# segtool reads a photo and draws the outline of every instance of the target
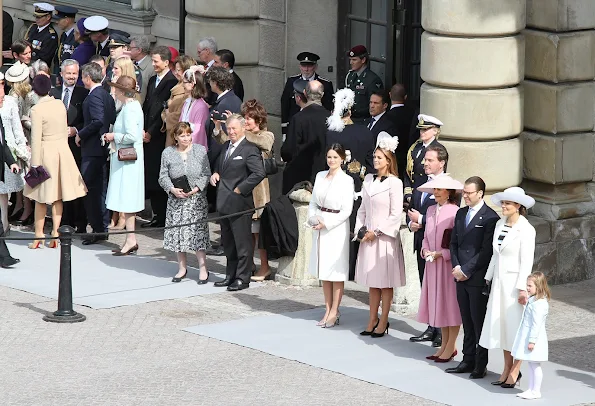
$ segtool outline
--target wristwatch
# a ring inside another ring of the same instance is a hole
[[[378,229],[375,229],[373,232],[374,234],[377,238],[382,235],[384,234]]]

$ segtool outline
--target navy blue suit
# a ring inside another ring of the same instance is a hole
[[[423,226],[414,233],[414,252],[415,250],[418,264],[418,269],[420,281],[422,284],[425,267],[425,260],[421,256],[421,252],[425,229],[426,213],[429,207],[436,204],[433,194],[428,194],[423,202],[422,201],[423,193],[415,189],[413,192],[410,208],[418,211],[423,216],[421,225]],[[410,220],[407,215],[406,221],[408,225]]]
[[[85,208],[89,222],[94,232],[106,232],[109,224],[109,215],[105,203],[107,190],[108,170],[107,162],[108,152],[108,145],[101,146],[101,136],[105,133],[109,133],[110,125],[115,122],[116,114],[114,101],[111,95],[100,86],[96,86],[89,94],[83,103],[84,126],[79,132],[82,159],[81,164],[81,174],[88,190],[85,200]]]

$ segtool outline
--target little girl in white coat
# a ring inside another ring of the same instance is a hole
[[[534,272],[527,279],[527,292],[530,297],[524,310],[520,326],[517,331],[512,350],[513,359],[528,361],[529,370],[529,388],[524,392],[516,395],[524,399],[537,399],[541,398],[541,386],[543,378],[541,363],[548,360],[548,343],[545,324],[549,309],[549,302],[551,295],[545,275],[540,272]]]

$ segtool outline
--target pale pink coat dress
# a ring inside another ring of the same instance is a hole
[[[194,99],[190,97],[186,99],[183,105],[179,121],[182,122],[188,122],[193,125],[192,140],[193,144],[200,144],[208,150],[207,142],[206,127],[210,118],[209,107],[203,99]]]
[[[358,211],[354,231],[355,235],[364,224],[369,231],[380,230],[383,234],[372,243],[368,242],[361,243],[359,247],[356,268],[355,281],[359,284],[372,288],[389,288],[400,287],[406,285],[404,260],[399,231],[403,212],[403,183],[397,176],[390,176],[381,182],[379,178],[374,181],[374,176],[370,174],[365,177],[362,188],[362,203]]]
[[[456,294],[456,283],[452,273],[452,267],[450,249],[441,248],[444,231],[454,227],[455,216],[459,207],[451,203],[447,203],[442,206],[437,214],[438,205],[434,205],[428,208],[426,215],[426,223],[422,250],[437,251],[442,252],[442,257],[430,262],[426,262],[417,321],[436,327],[452,327],[461,325],[462,321]]]

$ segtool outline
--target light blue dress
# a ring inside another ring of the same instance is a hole
[[[143,139],[144,118],[142,108],[139,102],[135,100],[124,105],[116,119],[113,129],[116,150],[110,154],[110,173],[106,201],[106,205],[109,210],[125,213],[135,213],[144,210],[145,205]],[[118,149],[132,146],[136,149],[137,161],[119,161],[117,151]]]

